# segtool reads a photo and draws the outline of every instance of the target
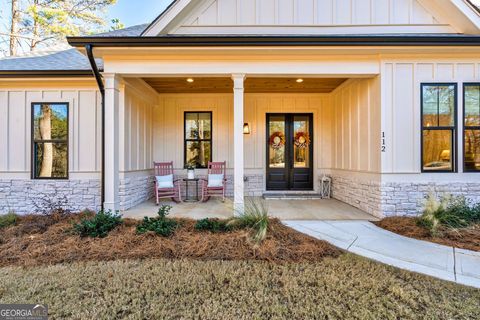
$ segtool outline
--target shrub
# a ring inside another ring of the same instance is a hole
[[[432,236],[440,236],[442,227],[451,229],[460,228],[464,228],[476,223],[480,223],[480,204],[472,205],[471,201],[462,196],[455,197],[448,195],[442,197],[438,200],[433,194],[429,194],[425,202],[423,212],[418,221],[419,225],[429,230]]]
[[[246,201],[244,209],[244,212],[238,214],[238,216],[231,219],[227,225],[240,228],[247,228],[251,229],[251,239],[255,244],[259,244],[265,240],[268,228],[269,223],[268,210],[268,206],[264,200],[258,200],[251,198]]]
[[[109,211],[100,211],[95,215],[91,217],[83,218],[78,224],[74,224],[74,231],[83,237],[103,238],[107,236],[109,232],[116,228],[116,227],[124,222],[120,214]]]
[[[17,221],[17,217],[18,218],[16,214],[12,212],[9,212],[9,213],[2,215],[0,215],[0,229],[3,228],[13,225],[15,225]]]
[[[207,219],[202,219],[197,221],[195,225],[195,229],[199,231],[210,231],[215,233],[220,232],[227,232],[232,230],[232,227],[225,221],[217,219],[213,219],[205,218]]]
[[[162,236],[167,237],[171,236],[175,230],[178,226],[178,222],[172,219],[166,217],[169,213],[172,207],[167,205],[162,205],[158,211],[158,217],[152,218],[144,217],[143,221],[138,225],[137,224],[136,230],[138,234],[143,234],[150,231]]]

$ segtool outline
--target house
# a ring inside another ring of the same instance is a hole
[[[420,208],[420,200],[429,192],[449,192],[480,200],[480,12],[467,0],[176,0],[152,23],[92,36],[68,38],[71,49],[0,59],[0,211],[29,212],[33,207],[35,198],[45,194],[66,195],[73,209],[99,208],[103,203],[106,209],[125,210],[145,201],[152,195],[153,183],[152,162],[173,160],[177,175],[185,175],[185,164],[195,163],[201,175],[208,161],[227,161],[228,193],[240,209],[246,195],[260,196],[269,192],[319,192],[321,178],[325,175],[332,177],[333,197],[377,216],[416,214]]]

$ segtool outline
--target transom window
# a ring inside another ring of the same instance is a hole
[[[68,179],[68,115],[69,107],[68,103],[32,103],[32,178],[37,179]]]
[[[469,172],[480,172],[480,83],[475,84],[465,84],[464,87],[464,171]]]
[[[184,144],[185,166],[193,165],[197,168],[206,168],[209,161],[212,161],[212,112],[185,112],[185,131]]]
[[[456,170],[455,165],[455,150],[456,132],[457,84],[422,84],[421,88],[422,92],[421,100],[422,118],[422,171],[427,172],[453,172]]]

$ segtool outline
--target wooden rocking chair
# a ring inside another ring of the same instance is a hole
[[[179,180],[180,179],[174,180],[173,175],[173,162],[159,162],[161,163],[154,162],[155,178],[155,189],[156,205],[159,205],[159,198],[170,198],[177,203],[182,201],[181,196],[181,192]],[[167,185],[170,184],[170,186],[161,186],[158,181],[159,179],[164,180],[163,183]],[[171,175],[171,182],[169,181]]]
[[[222,162],[208,162],[208,174],[207,179],[202,179],[202,202],[208,201],[210,197],[215,196],[222,197],[222,201],[225,201],[226,183],[226,161]]]

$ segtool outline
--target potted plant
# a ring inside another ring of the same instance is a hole
[[[190,179],[195,179],[195,166],[193,164],[189,164],[186,166],[187,172],[187,178]]]

